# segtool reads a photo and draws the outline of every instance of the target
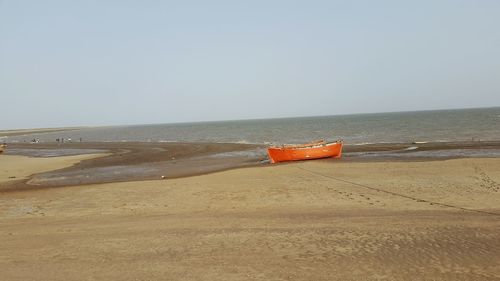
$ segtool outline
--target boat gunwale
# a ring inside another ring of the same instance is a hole
[[[298,150],[311,149],[320,148],[328,146],[337,145],[342,145],[342,142],[329,142],[331,143],[326,143],[318,145],[319,144],[315,144],[310,146],[293,146],[285,147],[287,146],[282,147],[274,146],[267,148],[270,149],[289,150]]]

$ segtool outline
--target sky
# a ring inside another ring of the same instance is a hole
[[[165,123],[222,120],[328,115],[358,113],[500,106],[500,1],[479,0],[385,1],[259,1],[109,1],[0,0],[0,129]]]

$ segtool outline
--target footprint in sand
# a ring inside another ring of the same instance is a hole
[[[488,176],[481,168],[476,166],[475,171],[477,175],[476,179],[480,180],[480,185],[481,187],[489,190],[495,192],[499,192],[500,190],[500,184],[495,181]]]

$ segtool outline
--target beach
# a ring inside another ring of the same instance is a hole
[[[292,1],[0,1],[0,88],[3,118],[0,124],[0,281],[157,281],[500,281],[500,1]]]
[[[108,183],[57,185],[30,183],[39,174],[48,170],[101,165],[107,161],[117,164],[118,150],[101,148],[101,153],[36,158],[19,155],[0,155],[0,234],[2,241],[0,252],[0,268],[3,280],[431,280],[500,280],[500,158],[376,160],[329,159],[273,165],[239,159],[235,167],[221,167],[216,171],[197,171],[189,175],[177,175],[166,179],[113,181]],[[190,159],[188,150],[220,152],[224,148],[203,145],[177,150],[177,157],[164,154],[156,162]],[[226,152],[243,148],[226,148]],[[89,144],[88,149],[100,148]]]

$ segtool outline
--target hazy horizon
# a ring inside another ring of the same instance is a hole
[[[0,1],[0,91],[3,105],[1,129],[153,124],[260,119],[492,107],[500,106],[500,5],[498,1],[422,1],[415,3],[358,1],[349,3],[338,1],[253,1],[249,3],[236,3],[229,1],[197,2],[111,1],[104,3],[97,1],[76,2],[56,1],[8,1]]]
[[[152,125],[162,125],[179,124],[214,123],[221,122],[244,121],[270,120],[277,119],[293,119],[325,117],[347,116],[354,115],[369,115],[373,114],[375,115],[379,114],[404,113],[420,112],[447,111],[473,110],[488,109],[493,109],[497,108],[500,109],[500,106],[492,106],[488,107],[459,108],[426,109],[422,110],[397,111],[381,112],[358,112],[342,114],[324,115],[316,115],[294,116],[289,116],[266,118],[235,119],[206,120],[183,121],[177,122],[151,123],[138,123],[116,124],[88,125],[84,124],[72,126],[52,127],[30,127],[18,128],[6,129],[0,128],[0,131],[18,130],[43,129],[48,129],[69,128],[76,127],[74,128],[97,127],[112,127]]]

